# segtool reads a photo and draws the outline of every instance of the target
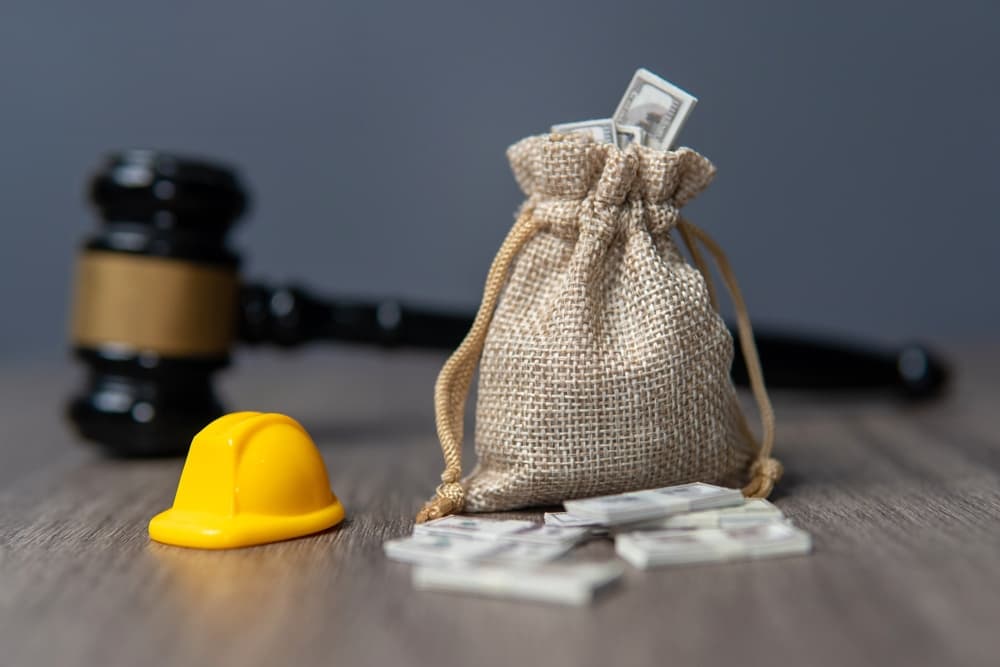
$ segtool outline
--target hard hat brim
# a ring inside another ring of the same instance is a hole
[[[333,502],[323,508],[309,513],[292,516],[275,516],[248,514],[229,516],[187,510],[169,509],[153,517],[149,524],[149,535],[155,541],[176,546],[205,549],[226,549],[250,546],[286,540],[319,532],[339,524],[344,519],[344,508],[335,496]]]

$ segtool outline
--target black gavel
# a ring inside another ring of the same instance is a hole
[[[240,278],[240,258],[226,243],[227,232],[248,207],[248,196],[234,170],[221,165],[153,151],[133,150],[110,155],[91,180],[90,197],[103,223],[98,233],[85,243],[77,267],[71,329],[74,350],[90,370],[84,392],[70,402],[69,417],[81,435],[116,456],[160,456],[184,454],[194,434],[225,411],[213,388],[213,374],[228,365],[230,348],[236,341],[294,346],[311,341],[330,340],[387,346],[447,349],[456,347],[472,324],[470,315],[416,308],[390,299],[377,302],[317,298],[302,289],[243,283]],[[945,366],[920,346],[881,350],[758,332],[756,339],[769,386],[802,389],[843,389],[896,388],[909,397],[933,396],[944,386]],[[747,383],[738,345],[732,371],[736,382]]]

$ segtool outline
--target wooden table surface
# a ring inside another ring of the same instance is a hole
[[[943,666],[1000,664],[1000,390],[1000,347],[951,348],[960,376],[949,398],[915,407],[886,398],[851,400],[777,394],[778,452],[788,472],[774,499],[787,515],[814,535],[815,553],[807,557],[627,573],[623,584],[588,608],[570,608],[413,591],[407,566],[386,561],[381,551],[382,540],[410,533],[413,513],[433,488],[441,466],[431,410],[432,382],[442,358],[434,354],[381,353],[345,348],[295,355],[243,354],[221,384],[232,408],[283,411],[301,419],[324,451],[334,490],[346,504],[348,521],[325,534],[274,545],[224,552],[199,552],[150,543],[145,530],[148,518],[171,503],[182,461],[107,461],[76,441],[61,418],[62,404],[80,373],[70,366],[5,368],[0,381],[0,666],[273,665],[827,665],[898,664]],[[611,557],[610,541],[585,546],[584,558]]]

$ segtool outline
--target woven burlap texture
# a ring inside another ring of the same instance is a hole
[[[701,271],[686,262],[670,234],[682,222],[679,209],[711,183],[715,166],[693,150],[658,151],[633,144],[626,151],[576,135],[552,135],[525,138],[507,151],[516,179],[527,197],[520,218],[490,272],[499,298],[495,305],[484,302],[477,324],[455,356],[471,362],[463,370],[466,391],[476,356],[481,348],[475,435],[476,467],[459,485],[462,397],[455,399],[452,379],[438,389],[438,435],[448,436],[448,418],[458,417],[458,462],[452,456],[437,495],[446,507],[423,511],[421,520],[452,511],[486,512],[558,504],[564,500],[695,481],[737,486],[744,483],[758,449],[743,417],[730,376],[734,345]]]

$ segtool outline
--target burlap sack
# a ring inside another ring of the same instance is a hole
[[[692,150],[658,151],[632,144],[626,151],[577,135],[552,135],[525,138],[507,151],[516,178],[527,197],[517,222],[497,255],[488,277],[481,309],[467,337],[441,370],[435,393],[437,427],[447,467],[436,495],[418,515],[418,522],[459,511],[480,512],[559,504],[564,500],[697,481],[734,486],[751,479],[745,494],[766,497],[782,470],[771,457],[773,422],[744,306],[724,256],[708,236],[680,217],[679,209],[707,186],[716,172],[710,161]],[[740,323],[741,340],[764,424],[763,446],[757,444],[741,412],[730,376],[733,341],[718,312],[698,240],[713,253],[729,286]],[[481,352],[476,428],[477,465],[468,477],[460,481],[464,405]],[[699,268],[687,264],[670,234],[676,227]]]

